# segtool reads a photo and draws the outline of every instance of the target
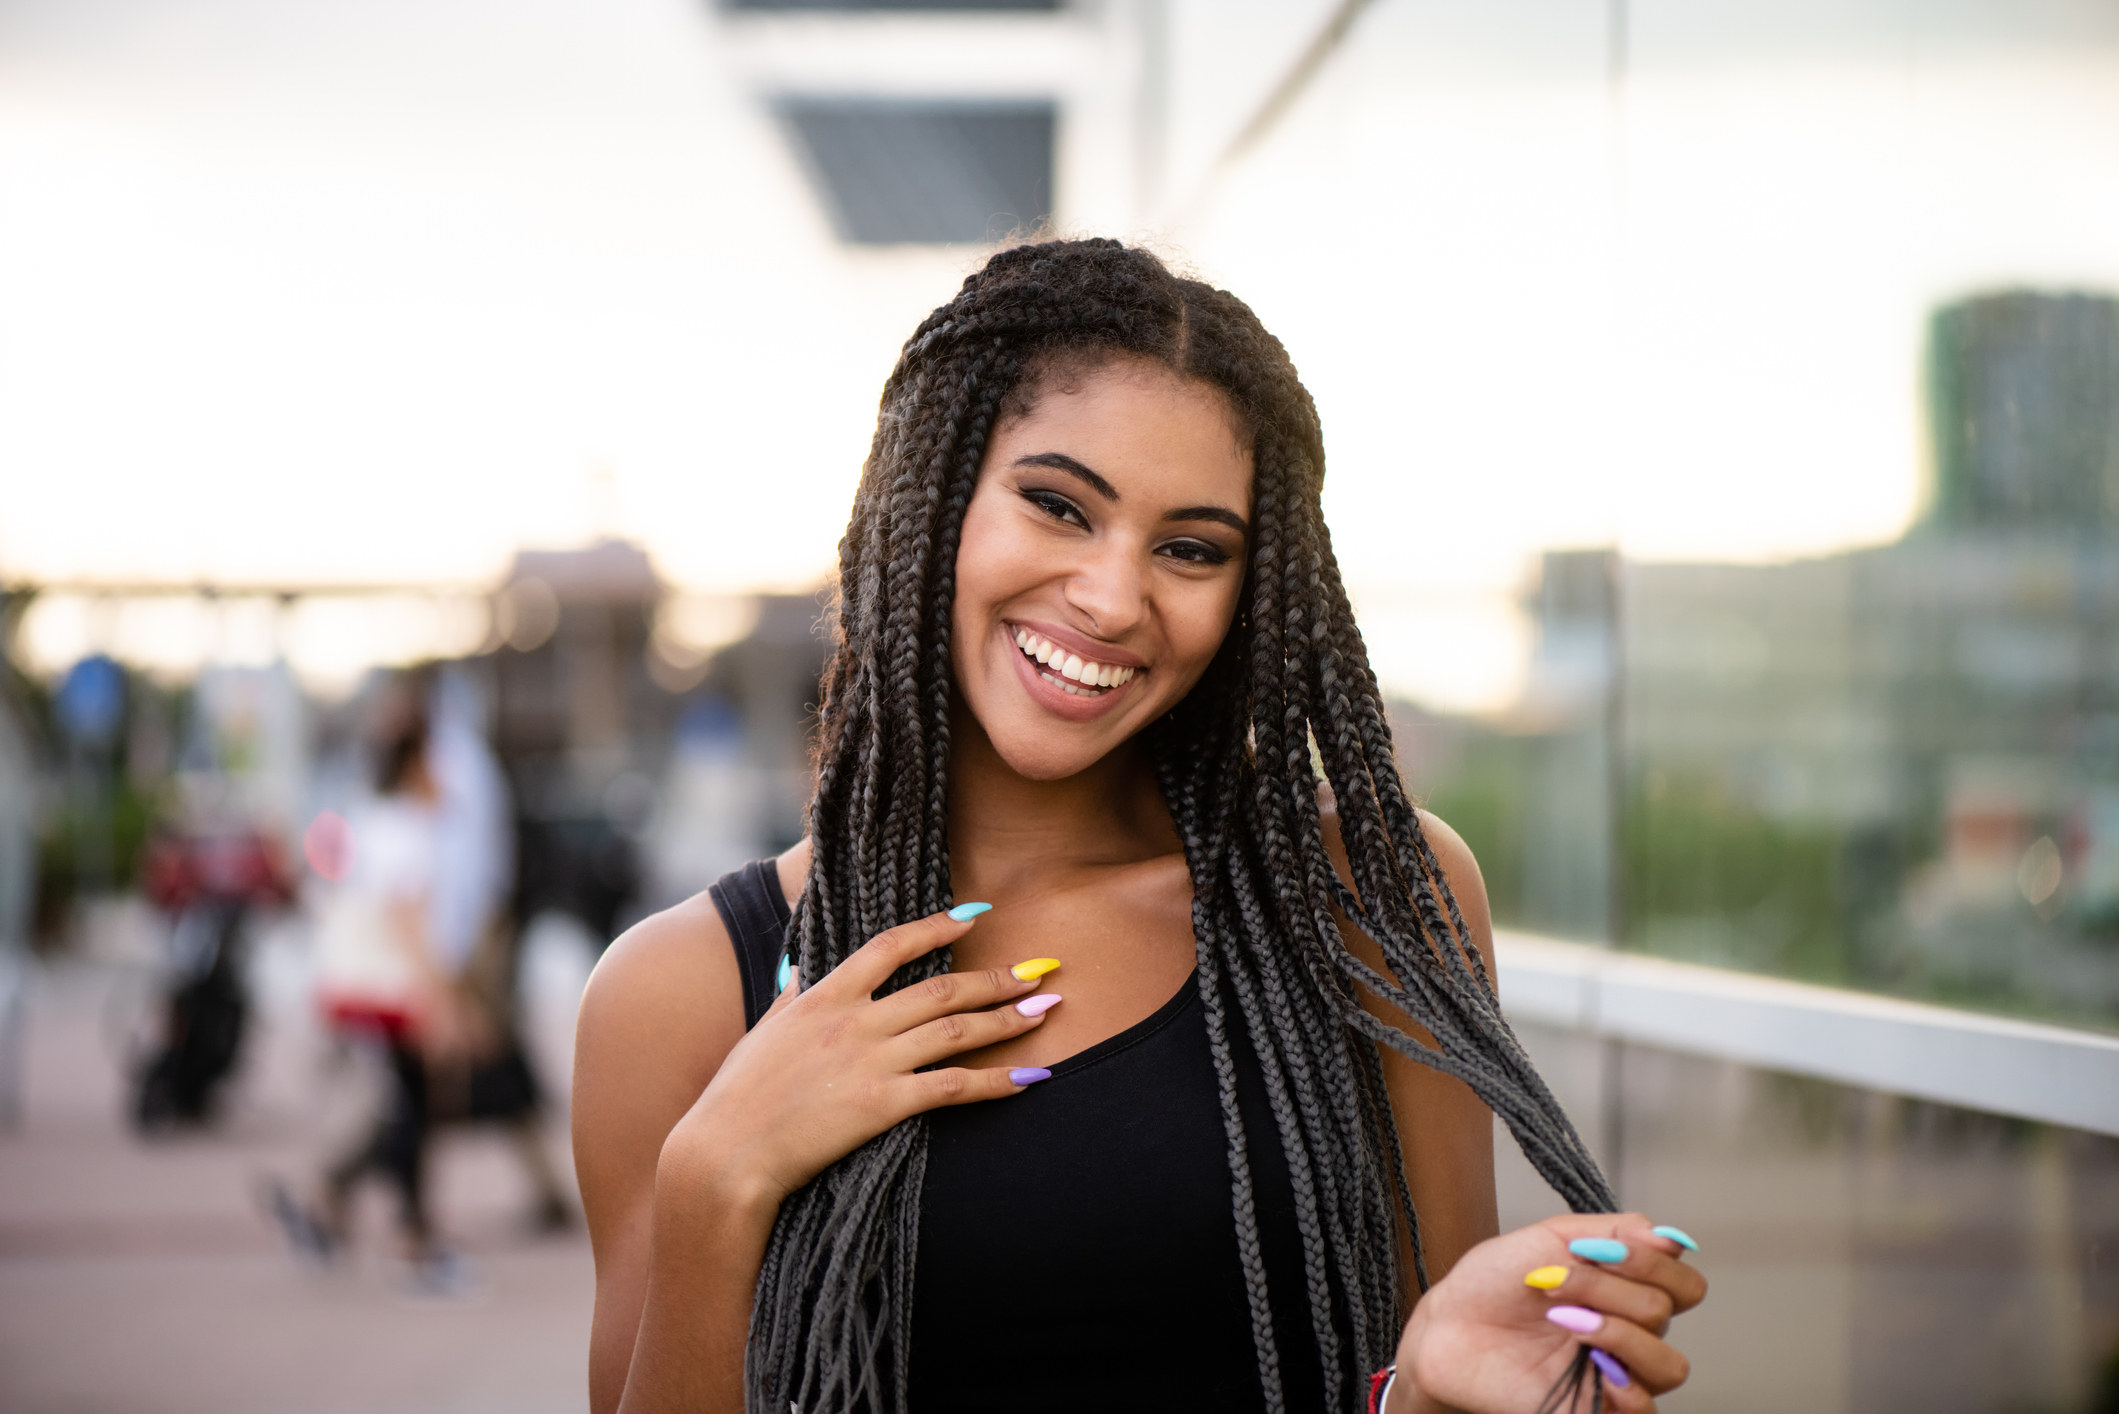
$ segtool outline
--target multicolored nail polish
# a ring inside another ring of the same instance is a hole
[[[1621,1362],[1603,1350],[1591,1346],[1589,1350],[1589,1358],[1602,1372],[1609,1383],[1616,1387],[1624,1388],[1632,1383],[1630,1376]]]
[[[1060,967],[1060,960],[1053,958],[1035,958],[1018,963],[1010,969],[1013,976],[1022,981],[1033,981]]]
[[[992,905],[982,902],[969,902],[952,907],[946,915],[954,921],[963,922],[968,921],[991,909]]]
[[[1039,1067],[1022,1067],[1009,1070],[1008,1077],[1011,1083],[1020,1086],[1027,1086],[1050,1078],[1051,1070]]]
[[[1651,1229],[1653,1234],[1675,1242],[1689,1251],[1697,1253],[1700,1249],[1696,1241],[1680,1228],[1667,1225],[1658,1225]]]
[[[1588,1308],[1572,1305],[1556,1305],[1547,1309],[1544,1314],[1548,1321],[1577,1334],[1590,1334],[1600,1329],[1605,1319],[1601,1314]]]
[[[1524,1276],[1524,1284],[1536,1289],[1548,1291],[1555,1289],[1562,1285],[1568,1277],[1569,1268],[1559,1265],[1547,1265],[1534,1270]]]
[[[1041,1015],[1062,1000],[1060,994],[1039,994],[1023,999],[1015,1004],[1015,1009],[1024,1017],[1035,1017]]]
[[[1568,1245],[1572,1254],[1588,1261],[1610,1264],[1623,1261],[1630,1255],[1630,1248],[1624,1243],[1610,1238],[1585,1238],[1572,1241]]]

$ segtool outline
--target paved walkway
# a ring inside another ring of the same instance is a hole
[[[375,1192],[358,1214],[360,1251],[338,1271],[308,1271],[291,1260],[255,1203],[256,1184],[269,1173],[301,1178],[357,1101],[359,1066],[332,1068],[303,1007],[296,953],[267,946],[260,967],[263,1018],[224,1123],[209,1135],[145,1142],[123,1125],[122,1034],[145,994],[138,966],[76,963],[36,975],[28,997],[23,1109],[17,1129],[0,1135],[0,1410],[28,1414],[554,1414],[585,1409],[584,1374],[592,1272],[583,1236],[531,1237],[522,1229],[530,1188],[500,1136],[471,1132],[448,1137],[435,1160],[436,1212],[474,1267],[473,1292],[447,1301],[410,1295],[389,1252],[387,1203]],[[548,1079],[563,1081],[585,951],[562,936],[544,938],[529,967],[534,1045]],[[563,1164],[561,1124],[547,1138]]]

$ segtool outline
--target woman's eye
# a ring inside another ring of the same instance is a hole
[[[1042,491],[1026,491],[1022,493],[1026,499],[1053,517],[1063,522],[1086,527],[1087,521],[1078,508],[1066,498],[1055,493]]]
[[[1173,542],[1163,548],[1172,557],[1188,563],[1211,566],[1227,563],[1231,557],[1226,551],[1204,542],[1189,540]]]

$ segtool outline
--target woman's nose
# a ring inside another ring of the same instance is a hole
[[[1068,604],[1088,619],[1098,634],[1108,639],[1116,638],[1137,624],[1146,613],[1146,577],[1132,555],[1114,547],[1111,551],[1093,557],[1068,580],[1063,594]]]

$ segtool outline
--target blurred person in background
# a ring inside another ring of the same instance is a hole
[[[1407,800],[1378,692],[1321,522],[1322,431],[1285,351],[1240,301],[1110,241],[1057,241],[999,253],[912,336],[890,378],[842,552],[808,839],[628,931],[595,969],[578,1023],[574,1145],[598,1273],[589,1370],[591,1408],[611,1411],[1305,1410],[1644,1411],[1688,1374],[1667,1322],[1705,1296],[1683,1232],[1625,1213],[1498,1011],[1484,883],[1461,838]],[[1497,1113],[1575,1214],[1498,1235],[1491,1132]]]
[[[520,1031],[516,998],[523,923],[508,906],[514,875],[515,830],[505,777],[480,729],[478,702],[470,682],[447,671],[418,677],[431,725],[426,757],[435,788],[435,868],[428,932],[435,962],[455,983],[459,1001],[472,1019],[469,1052],[438,1065],[429,1080],[435,1120],[495,1124],[503,1126],[533,1188],[532,1230],[556,1232],[572,1226],[573,1211],[543,1138],[543,1092]]]
[[[316,1202],[305,1204],[277,1182],[269,1190],[272,1209],[300,1253],[319,1260],[333,1257],[347,1241],[352,1196],[365,1177],[378,1176],[396,1189],[398,1226],[417,1286],[441,1293],[461,1288],[467,1275],[461,1259],[437,1237],[425,1192],[436,1071],[464,1066],[482,1039],[476,1012],[465,1003],[434,924],[447,866],[460,862],[446,847],[444,795],[435,765],[427,706],[410,684],[400,682],[382,697],[374,738],[373,794],[348,812],[339,880],[320,906],[317,929],[318,999],[334,1028],[382,1050],[391,1080],[387,1094],[363,1137],[324,1169]]]

